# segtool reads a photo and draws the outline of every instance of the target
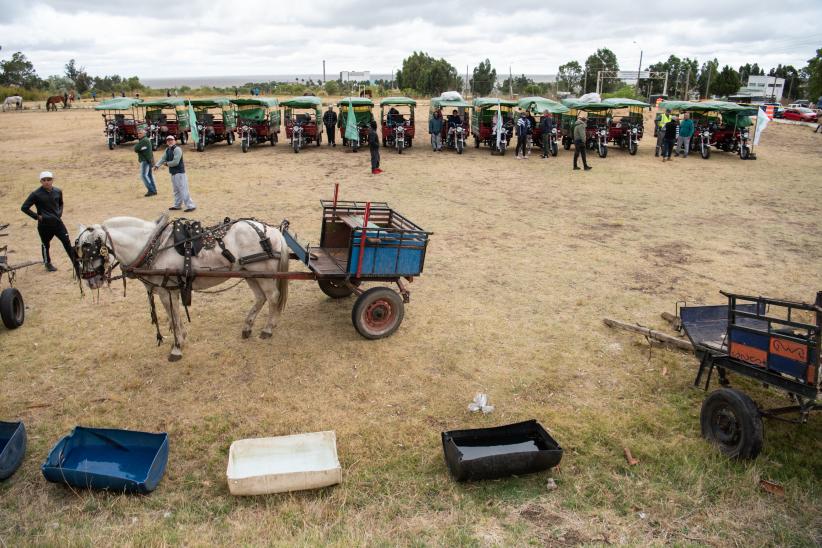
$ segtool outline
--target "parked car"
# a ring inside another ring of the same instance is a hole
[[[816,123],[818,119],[816,112],[808,108],[801,107],[791,108],[790,107],[784,110],[783,118],[787,120]]]
[[[796,102],[789,105],[788,104],[788,108],[809,108],[810,106],[810,101],[806,100],[797,100]]]

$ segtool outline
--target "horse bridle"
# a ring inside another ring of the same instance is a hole
[[[111,258],[115,256],[114,245],[109,233],[105,228],[101,226],[105,236],[105,240],[98,236],[91,242],[80,243],[80,238],[87,232],[94,233],[94,228],[86,228],[80,233],[75,241],[76,269],[80,281],[90,279],[100,275],[108,285],[117,277],[112,277],[112,270],[118,266],[120,262],[115,259],[112,264]],[[101,260],[101,265],[95,268],[94,264],[97,259]]]

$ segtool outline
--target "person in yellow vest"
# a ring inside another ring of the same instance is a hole
[[[660,115],[660,118],[657,122],[657,139],[655,153],[655,157],[658,157],[663,146],[664,136],[665,133],[664,128],[667,123],[671,121],[671,111],[672,110],[668,109]]]

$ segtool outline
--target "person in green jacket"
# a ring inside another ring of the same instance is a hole
[[[584,112],[580,112],[573,126],[573,135],[575,150],[573,160],[573,170],[579,170],[577,163],[579,156],[581,156],[584,168],[585,171],[592,169],[587,163],[585,144],[586,138],[587,117]]]
[[[133,149],[137,154],[140,165],[140,174],[143,182],[147,190],[145,197],[155,196],[157,193],[156,186],[152,169],[154,161],[152,144],[146,133],[144,128],[139,128],[137,132],[139,139]]]
[[[667,109],[664,113],[661,113],[660,118],[657,122],[657,140],[655,153],[655,157],[658,157],[662,148],[664,139],[664,128],[667,123],[671,121],[671,110]]]
[[[442,131],[444,122],[441,109],[437,109],[429,120],[429,133],[431,136],[431,140],[433,151],[438,152],[442,150]]]
[[[690,117],[689,113],[683,113],[683,120],[679,126],[679,133],[677,139],[677,144],[675,150],[682,153],[685,158],[688,157],[691,141],[694,134],[694,124]]]

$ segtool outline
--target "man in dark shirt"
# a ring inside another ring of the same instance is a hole
[[[674,144],[677,136],[678,120],[677,116],[673,116],[670,121],[666,122],[661,130],[663,133],[663,156],[662,161],[671,160],[671,153],[674,148]]]
[[[541,133],[542,147],[543,152],[542,157],[543,159],[548,158],[550,151],[550,146],[551,134],[554,126],[553,123],[553,119],[551,113],[546,109],[544,111],[539,125]]]
[[[371,162],[372,174],[379,174],[383,171],[379,168],[380,164],[380,153],[379,149],[380,145],[377,130],[377,122],[372,120],[370,124],[370,128],[368,136],[368,141],[371,157]]]
[[[338,118],[336,113],[334,111],[332,105],[329,105],[328,109],[323,115],[323,120],[327,134],[328,142],[329,146],[335,147],[335,133],[334,133]]]
[[[40,174],[41,187],[31,193],[20,208],[25,214],[38,221],[37,229],[42,243],[42,254],[45,267],[50,273],[57,270],[52,264],[50,254],[50,243],[53,237],[58,237],[73,265],[75,264],[75,254],[71,244],[67,230],[61,219],[63,210],[63,196],[59,188],[53,186],[53,173],[45,171]],[[37,213],[30,211],[33,205]]]

